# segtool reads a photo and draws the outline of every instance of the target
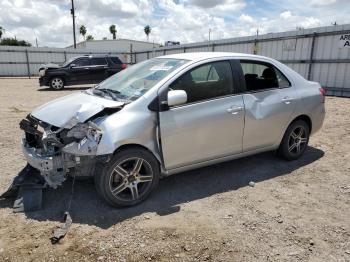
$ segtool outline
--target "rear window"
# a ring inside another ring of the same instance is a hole
[[[106,65],[107,63],[106,59],[104,58],[92,58],[91,61],[91,65]]]
[[[121,60],[117,57],[110,57],[111,61],[115,64],[122,64]]]

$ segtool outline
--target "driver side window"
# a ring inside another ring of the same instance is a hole
[[[89,66],[90,65],[89,58],[82,58],[78,59],[71,63],[74,64],[75,64],[76,68],[77,67]]]
[[[218,62],[214,62],[199,66],[187,72],[172,83],[169,88],[173,90],[182,90],[186,91],[187,95],[187,103],[190,103],[214,98],[229,95],[233,93],[233,80],[231,68],[229,61],[220,61]]]

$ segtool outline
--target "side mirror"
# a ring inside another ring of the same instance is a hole
[[[187,102],[187,95],[186,91],[182,90],[170,90],[168,93],[167,97],[168,101],[168,106],[175,106],[183,104]]]
[[[70,66],[68,67],[72,68],[76,67],[76,64],[70,64]]]

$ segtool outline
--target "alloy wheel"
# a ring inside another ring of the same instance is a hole
[[[301,126],[296,126],[290,134],[288,141],[288,151],[292,154],[296,155],[300,154],[304,150],[307,145],[307,134],[305,129]]]
[[[109,187],[110,191],[114,197],[120,200],[125,201],[133,201],[138,199],[148,192],[149,188],[152,186],[152,182],[154,177],[153,171],[151,166],[144,158],[135,157],[124,160],[116,165],[110,175]]]

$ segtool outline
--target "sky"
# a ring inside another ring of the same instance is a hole
[[[76,13],[77,42],[83,41],[78,28],[84,24],[87,28],[87,35],[91,34],[95,39],[112,38],[108,28],[112,24],[116,24],[117,38],[123,38],[147,41],[143,29],[148,24],[152,29],[149,39],[150,42],[161,43],[165,41],[178,41],[185,43],[207,41],[210,28],[212,40],[251,35],[256,34],[257,28],[260,34],[293,30],[298,27],[307,28],[330,25],[335,22],[342,24],[350,23],[350,0],[74,0]],[[71,0],[0,0],[0,24],[5,30],[3,37],[15,37],[26,40],[34,45],[37,38],[39,46],[60,47],[65,47],[73,44],[72,27],[72,18],[70,12]]]

